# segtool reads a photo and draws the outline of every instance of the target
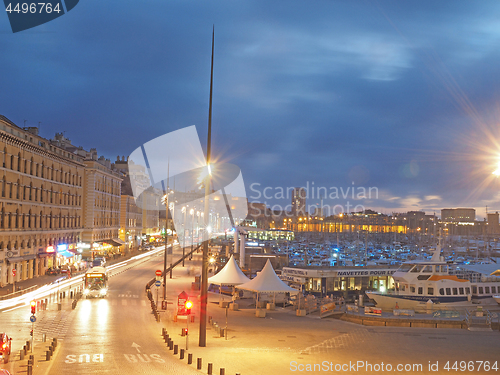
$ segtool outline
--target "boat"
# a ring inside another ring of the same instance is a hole
[[[369,291],[365,292],[369,298],[375,300],[376,306],[384,310],[398,309],[409,309],[417,311],[434,310],[461,309],[474,306],[496,304],[493,296],[500,292],[500,277],[490,277],[479,280],[472,280],[453,273],[448,263],[440,255],[442,246],[438,245],[430,260],[410,261],[403,263],[400,267],[392,276],[394,281],[395,289],[386,291]]]

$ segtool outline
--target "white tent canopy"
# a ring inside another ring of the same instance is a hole
[[[268,259],[264,267],[261,272],[259,272],[255,278],[242,285],[237,285],[236,288],[250,291],[260,293],[286,293],[297,294],[298,290],[290,287],[280,279],[276,274],[273,268],[269,259]]]
[[[213,276],[208,279],[208,283],[218,285],[223,285],[232,286],[246,283],[251,280],[241,271],[234,258],[232,254],[231,257],[224,267],[217,274]]]

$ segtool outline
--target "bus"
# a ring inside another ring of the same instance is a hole
[[[108,287],[108,278],[107,271],[105,267],[94,267],[86,271],[84,278],[84,288],[83,295],[87,298],[94,297],[98,297],[103,298],[107,295]]]

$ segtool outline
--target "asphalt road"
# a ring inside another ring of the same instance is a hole
[[[199,374],[193,367],[181,362],[170,354],[161,336],[161,324],[157,323],[152,315],[150,305],[144,291],[145,284],[154,276],[154,271],[163,267],[163,256],[153,256],[151,259],[110,278],[108,296],[103,299],[81,299],[75,310],[71,310],[69,298],[63,302],[63,308],[60,312],[55,308],[37,313],[37,321],[35,325],[35,338],[40,339],[42,333],[46,333],[48,338],[58,337],[59,346],[50,364],[46,369],[46,374],[143,374],[156,373],[183,374]],[[9,312],[3,312],[1,316],[1,327],[14,338],[14,343],[24,342],[31,328],[29,307],[25,306]],[[13,373],[13,364],[2,365]]]

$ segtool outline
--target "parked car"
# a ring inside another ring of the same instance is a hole
[[[57,275],[61,273],[61,270],[58,268],[50,268],[46,270],[46,275]]]
[[[92,262],[92,267],[104,267],[106,266],[106,262],[105,258],[94,258],[94,260]]]
[[[6,333],[0,333],[0,360],[4,360],[4,363],[8,363],[11,352],[11,341],[12,339],[8,337]]]

